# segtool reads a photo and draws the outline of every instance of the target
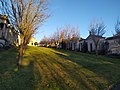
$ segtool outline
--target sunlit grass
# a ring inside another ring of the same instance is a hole
[[[41,77],[41,79],[37,88],[46,89],[50,88],[65,89],[75,89],[80,90],[78,89],[85,90],[93,90],[97,89],[102,90],[117,82],[119,79],[120,72],[119,74],[118,72],[120,69],[116,69],[117,72],[116,73],[115,77],[112,75],[110,74],[115,72],[114,71],[110,71],[118,67],[120,62],[116,59],[113,61],[113,59],[101,56],[97,57],[95,55],[85,54],[77,52],[61,50],[58,49],[56,50],[48,48],[38,47],[29,47],[28,50],[31,58],[32,56],[34,60],[32,60],[34,63],[34,65],[38,70]],[[116,63],[112,63],[114,62],[118,62]],[[50,82],[52,83],[49,83]]]
[[[24,56],[23,63],[22,61],[23,67],[15,73],[14,69],[16,66],[16,57],[17,53],[15,50],[3,52],[0,56],[0,69],[2,72],[0,75],[3,78],[0,78],[0,89],[6,90],[4,89],[13,90],[103,90],[114,84],[119,81],[120,81],[120,60],[116,59],[114,59],[102,56],[91,55],[78,52],[68,51],[58,49],[54,49],[41,47],[28,47],[26,52]],[[3,56],[9,55],[9,58]],[[4,58],[7,61],[3,61]],[[13,53],[11,56],[11,52]],[[3,67],[3,72],[2,70]],[[24,84],[19,84],[22,83]]]

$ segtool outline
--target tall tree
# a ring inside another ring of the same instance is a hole
[[[22,63],[22,59],[28,43],[31,37],[36,31],[39,27],[40,26],[41,26],[46,19],[47,19],[48,15],[46,12],[47,8],[47,1],[45,0],[0,0],[0,4],[1,6],[0,10],[2,13],[3,14],[7,15],[11,23],[18,32],[18,33],[20,37],[20,42],[21,42],[18,49],[18,65],[21,65]]]
[[[105,29],[106,27],[103,22],[97,22],[95,23],[91,23],[90,26],[90,30],[89,31],[91,35],[91,37],[93,41],[94,42],[96,55],[98,55],[98,48],[99,42],[102,37],[105,33],[106,32]]]

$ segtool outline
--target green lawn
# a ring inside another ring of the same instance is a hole
[[[86,54],[78,52],[68,51],[63,50],[46,48],[42,47],[28,47],[26,52],[24,56],[23,65],[23,67],[17,71],[16,66],[17,51],[15,49],[11,49],[7,51],[0,52],[0,90],[103,90],[114,84],[118,82],[120,82],[120,60],[116,59],[109,58],[101,56],[92,55],[90,54]]]

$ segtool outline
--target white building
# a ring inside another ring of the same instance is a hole
[[[79,51],[82,51],[82,47],[84,42],[85,42],[85,39],[81,39],[80,41],[79,39]]]
[[[110,37],[106,39],[108,41],[109,45],[108,53],[111,54],[120,54],[120,36],[113,36],[115,37]]]
[[[15,30],[13,26],[12,28],[12,24],[11,26],[7,16],[5,15],[1,15],[0,13],[0,47],[5,47],[11,45],[15,45],[13,44],[17,43],[17,38],[18,34],[16,30]]]
[[[35,43],[36,41],[37,43],[36,38],[32,37],[29,42],[28,45],[29,46],[36,46]]]
[[[94,40],[97,41],[98,41],[97,50],[98,50],[102,49],[99,47],[101,47],[101,43],[105,41],[105,38],[101,36],[96,35],[92,35],[90,32],[89,35],[86,39],[81,39],[79,42],[79,50],[82,51],[82,49],[86,48],[84,46],[85,44],[86,46],[87,51],[90,52],[94,52],[95,50],[96,49]]]

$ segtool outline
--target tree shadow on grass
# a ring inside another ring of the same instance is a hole
[[[54,53],[56,54],[62,58],[67,59],[78,64],[79,65],[87,69],[88,70],[89,70],[97,74],[98,76],[106,78],[108,80],[109,84],[110,85],[114,84],[120,81],[120,67],[119,69],[120,65],[120,60],[118,59],[114,59],[103,56],[99,56],[88,54],[78,52],[70,51],[60,50],[56,49],[58,50],[54,49],[57,51],[64,53],[69,54],[69,56],[62,55],[58,53]]]
[[[104,86],[105,87],[104,83],[106,83],[106,82],[103,78],[96,76],[98,75],[94,73],[89,70],[86,69],[80,65],[71,61],[67,59],[62,58],[62,56],[70,57],[69,56],[69,54],[67,54],[55,51],[49,49],[49,50],[44,51],[37,53],[36,50],[34,54],[31,53],[32,58],[34,58],[34,71],[35,69],[37,73],[35,74],[36,80],[38,83],[36,84],[36,88],[40,90],[54,90],[58,89],[63,90],[94,90],[96,89],[103,90]],[[60,54],[61,56],[59,56]],[[97,81],[97,85],[96,83]]]

